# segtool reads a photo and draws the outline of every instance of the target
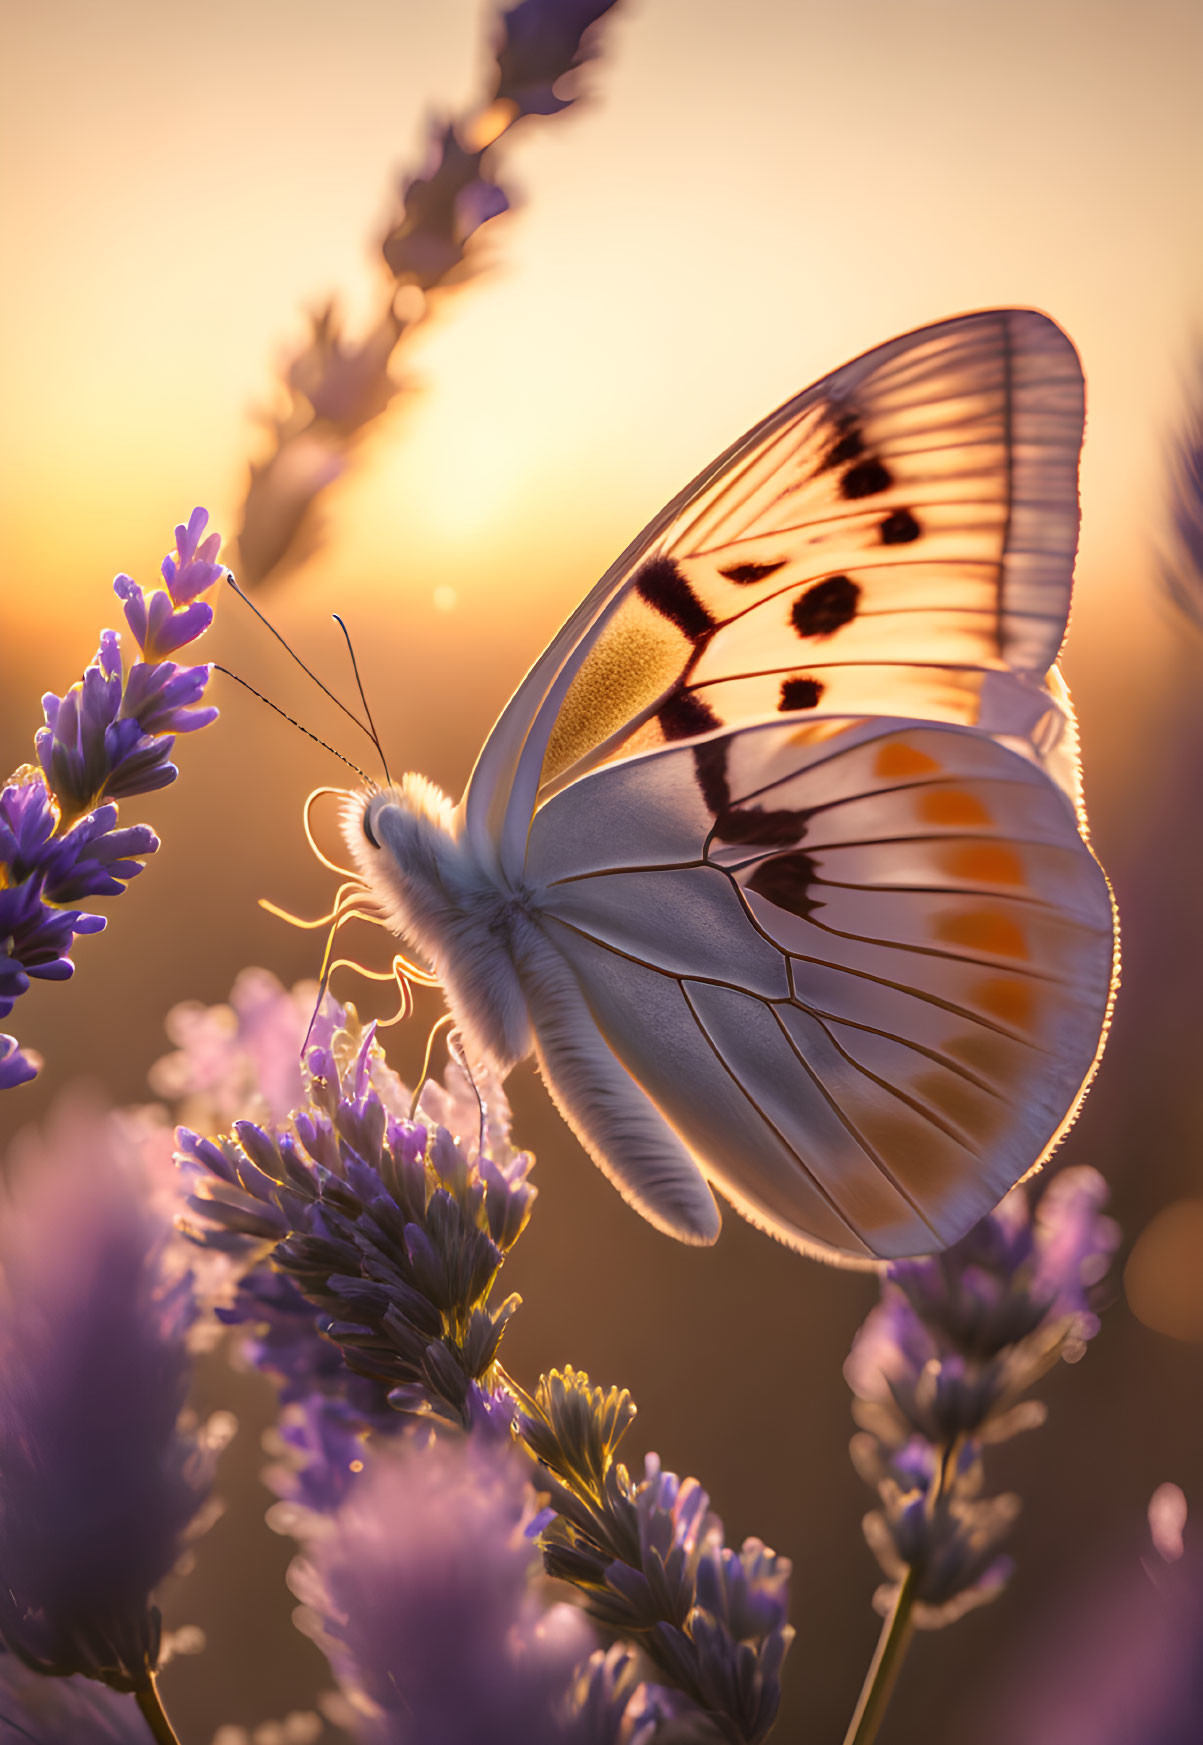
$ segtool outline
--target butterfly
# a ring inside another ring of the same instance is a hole
[[[458,806],[418,775],[354,799],[343,825],[360,872],[393,927],[428,955],[471,1054],[503,1073],[532,1052],[565,1120],[626,1200],[657,1227],[689,1243],[712,1243],[721,1225],[715,1195],[792,1247],[861,1266],[946,1247],[1048,1155],[1072,1121],[1101,1052],[1116,982],[1116,928],[1110,887],[1088,844],[1071,701],[1054,664],[1067,624],[1076,547],[1084,385],[1073,344],[1039,312],[1002,308],[939,322],[879,346],[786,402],[716,460],[649,525],[579,605],[522,681],[486,741]]]

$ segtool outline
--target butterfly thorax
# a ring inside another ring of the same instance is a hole
[[[470,845],[452,801],[424,777],[409,773],[395,786],[358,800],[346,820],[346,834],[360,872],[381,905],[391,926],[430,960],[474,1055],[490,1059],[503,1073],[532,1051],[533,1039],[519,968],[548,949],[537,921],[536,892],[510,885],[497,870],[483,864]]]

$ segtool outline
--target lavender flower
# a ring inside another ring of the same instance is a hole
[[[396,1090],[370,1026],[365,1032],[334,1007],[319,1024],[306,1064],[310,1103],[286,1129],[237,1121],[231,1134],[214,1142],[181,1128],[179,1156],[191,1182],[189,1234],[246,1262],[252,1301],[234,1310],[258,1315],[269,1293],[250,1271],[265,1263],[294,1283],[351,1372],[383,1391],[393,1409],[468,1427],[481,1410],[506,1324],[519,1304],[516,1296],[492,1307],[490,1295],[506,1254],[525,1226],[535,1192],[526,1179],[532,1160],[503,1147],[497,1156],[482,1155],[470,1135],[459,1143],[445,1128],[430,1129],[386,1108],[379,1085],[392,1100]]]
[[[1173,601],[1197,624],[1203,623],[1203,349],[1194,359],[1190,389],[1179,427],[1174,435],[1170,464],[1170,511],[1172,554],[1163,560],[1162,571],[1165,585]]]
[[[77,937],[104,929],[105,918],[74,906],[94,898],[121,894],[160,843],[145,825],[119,829],[117,800],[162,788],[178,774],[169,759],[176,733],[205,726],[217,711],[198,706],[209,676],[209,667],[183,668],[156,656],[198,636],[210,623],[213,611],[199,596],[225,572],[214,561],[219,536],[200,541],[207,517],[200,508],[176,531],[178,555],[163,562],[167,591],[155,591],[147,601],[132,580],[121,575],[114,584],[143,653],[156,657],[123,667],[118,635],[104,630],[98,652],[79,681],[61,697],[49,692],[43,699],[46,724],[35,736],[39,765],[19,768],[0,791],[0,1017],[6,1016],[32,979],[66,980],[74,973],[70,952]],[[0,1068],[0,1089],[22,1081],[16,1061],[8,1072]]]
[[[47,1679],[32,1671],[13,1655],[0,1650],[0,1737],[14,1745],[146,1745],[147,1726],[133,1698],[79,1677]]]
[[[1021,1397],[1059,1358],[1076,1359],[1099,1326],[1088,1299],[1118,1239],[1114,1224],[1099,1212],[1107,1191],[1097,1172],[1077,1167],[1051,1178],[1033,1203],[1019,1188],[957,1245],[928,1259],[895,1263],[885,1271],[881,1301],[863,1324],[845,1367],[861,1432],[852,1442],[852,1459],[883,1505],[865,1519],[865,1534],[889,1580],[874,1598],[879,1610],[890,1613],[905,1578],[916,1624],[936,1628],[996,1596],[1012,1569],[999,1547],[1020,1507],[1015,1497],[983,1498],[982,1449],[1043,1421],[1044,1407]]]
[[[385,263],[398,285],[414,285],[428,292],[451,278],[463,264],[469,239],[481,225],[509,209],[510,201],[505,191],[481,173],[485,151],[467,149],[460,141],[453,126],[440,123],[433,127],[429,147],[429,161],[424,171],[402,183],[401,208],[381,246]]]
[[[552,115],[570,106],[576,95],[555,89],[599,50],[597,25],[612,8],[616,0],[521,0],[502,14],[496,52],[498,74],[495,101],[513,105],[515,118],[526,115]]]
[[[469,1437],[373,1456],[364,1480],[326,1531],[315,1536],[290,1573],[290,1583],[309,1611],[308,1625],[326,1650],[341,1682],[364,1716],[358,1736],[374,1745],[478,1745],[481,1740],[506,1737],[531,1745],[559,1745],[575,1736],[567,1707],[573,1670],[595,1644],[587,1622],[573,1606],[549,1604],[551,1592],[532,1572],[533,1548],[523,1532],[534,1505],[522,1458],[502,1441]]]
[[[6,1034],[0,1034],[0,1089],[7,1089],[32,1080],[40,1069],[41,1059],[34,1051],[23,1051],[18,1045],[15,1038]]]
[[[575,1745],[652,1745],[701,1745],[722,1739],[723,1734],[676,1692],[646,1681],[644,1658],[628,1645],[617,1641],[607,1650],[596,1650],[577,1671],[570,1695],[569,1712],[573,1718],[572,1739]]]
[[[663,1470],[656,1456],[648,1455],[643,1479],[634,1485],[614,1453],[636,1411],[626,1391],[594,1389],[584,1375],[570,1369],[542,1378],[535,1397],[523,1400],[518,1432],[542,1465],[550,1502],[541,1535],[547,1571],[581,1588],[589,1614],[611,1635],[635,1641],[658,1672],[681,1691],[719,1737],[749,1745],[767,1736],[779,1705],[781,1664],[794,1634],[786,1622],[790,1563],[749,1538],[738,1553],[724,1547],[722,1524],[698,1483]]]
[[[161,1630],[151,1594],[173,1567],[209,1493],[211,1461],[203,1440],[179,1420],[189,1377],[186,1336],[193,1309],[189,1278],[170,1274],[167,1253],[170,1231],[141,1198],[137,1160],[116,1120],[80,1108],[59,1115],[42,1140],[30,1135],[14,1149],[11,1196],[0,1229],[0,1569],[0,1637],[9,1650],[38,1672],[62,1676],[83,1674],[122,1691],[147,1691],[157,1663]]]
[[[238,537],[240,574],[252,586],[308,555],[317,542],[315,507],[323,491],[345,472],[356,442],[399,392],[391,368],[399,344],[441,298],[472,274],[480,228],[509,210],[513,200],[493,169],[502,136],[527,115],[555,115],[573,101],[563,85],[598,48],[598,25],[615,0],[522,0],[498,19],[493,47],[493,73],[479,100],[453,119],[440,118],[429,127],[423,164],[400,179],[397,202],[379,246],[386,271],[378,308],[361,340],[348,337],[334,301],[310,318],[310,337],[282,369],[283,411],[269,420],[269,453],[251,467]]]
[[[211,1137],[227,1130],[238,1117],[281,1124],[305,1099],[301,1052],[317,992],[316,983],[301,983],[290,992],[267,970],[249,967],[237,976],[227,1004],[206,1007],[196,1002],[181,1003],[168,1014],[166,1029],[177,1050],[154,1064],[149,1078],[155,1092],[176,1106],[185,1124]]]

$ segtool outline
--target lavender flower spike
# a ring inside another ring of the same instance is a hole
[[[0,1225],[0,1640],[25,1666],[56,1677],[80,1674],[151,1701],[160,1642],[160,1620],[151,1595],[172,1569],[209,1493],[211,1458],[203,1440],[179,1421],[189,1377],[186,1336],[193,1311],[190,1278],[170,1275],[166,1257],[171,1231],[143,1200],[136,1158],[115,1120],[77,1106],[58,1115],[43,1138],[28,1134],[13,1149],[9,1196]]]
[[[104,930],[105,919],[74,906],[89,898],[120,894],[160,844],[147,825],[117,828],[119,800],[167,786],[178,773],[170,758],[175,735],[207,725],[218,711],[200,704],[211,670],[208,666],[185,668],[157,657],[197,637],[212,620],[212,609],[198,597],[226,572],[214,561],[219,535],[201,541],[207,513],[199,508],[177,532],[178,554],[163,562],[168,591],[156,591],[148,602],[129,577],[118,576],[115,586],[146,659],[123,667],[120,639],[112,629],[102,632],[98,652],[82,676],[62,697],[50,692],[42,698],[46,725],[34,736],[39,767],[22,765],[0,789],[0,1019],[34,979],[65,980],[73,974],[72,947],[77,936]],[[35,1057],[21,1055],[14,1044],[0,1055],[0,1090],[24,1081]]]
[[[675,1687],[690,1735],[754,1745],[770,1732],[779,1705],[781,1665],[794,1634],[787,1621],[790,1562],[749,1538],[738,1554],[724,1546],[722,1525],[701,1485],[662,1469],[656,1455],[646,1457],[644,1478],[635,1485],[613,1454],[636,1412],[628,1393],[591,1387],[587,1376],[569,1369],[541,1379],[535,1398],[523,1399],[518,1433],[545,1470],[538,1483],[551,1496],[540,1534],[547,1571],[581,1588],[589,1614],[609,1633],[638,1643],[665,1681]]]
[[[1088,1298],[1117,1242],[1116,1226],[1100,1212],[1107,1188],[1095,1171],[1076,1167],[1047,1180],[1035,1200],[1018,1188],[962,1240],[944,1253],[891,1266],[884,1277],[881,1300],[858,1334],[845,1368],[861,1433],[852,1441],[853,1460],[863,1477],[877,1488],[883,1507],[866,1518],[864,1531],[890,1582],[875,1596],[879,1611],[889,1612],[906,1580],[916,1625],[934,1628],[995,1597],[1010,1575],[1010,1561],[998,1551],[1018,1508],[1017,1498],[982,1498],[982,1449],[1043,1421],[1044,1407],[1021,1396],[1061,1357],[1079,1357],[1099,1325]]]
[[[366,1716],[358,1737],[374,1745],[470,1745],[505,1737],[529,1745],[562,1745],[578,1736],[566,1710],[574,1668],[595,1647],[595,1638],[580,1610],[550,1601],[550,1584],[533,1576],[537,1556],[523,1530],[534,1506],[523,1460],[507,1441],[474,1437],[370,1455],[366,1477],[325,1533],[310,1540],[307,1559],[294,1562],[288,1579],[307,1609],[302,1622],[320,1640],[353,1704]]]

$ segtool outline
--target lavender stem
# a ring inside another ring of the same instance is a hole
[[[153,1672],[149,1676],[147,1684],[135,1692],[137,1704],[146,1721],[151,1734],[157,1745],[180,1745],[180,1741],[163,1707]]]
[[[893,1607],[885,1622],[853,1716],[843,1745],[872,1745],[883,1718],[912,1633],[912,1605],[917,1582],[916,1569],[910,1565],[903,1578]]]

